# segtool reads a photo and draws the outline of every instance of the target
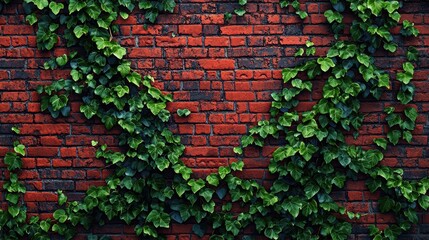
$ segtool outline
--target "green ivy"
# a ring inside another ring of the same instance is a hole
[[[343,188],[346,181],[365,175],[369,190],[383,192],[378,204],[380,212],[393,212],[399,221],[382,231],[372,226],[369,233],[376,239],[394,239],[416,223],[418,206],[424,209],[429,208],[429,182],[427,178],[417,181],[404,180],[402,169],[393,169],[379,164],[388,145],[396,145],[402,139],[410,143],[418,114],[415,108],[407,107],[400,113],[393,106],[385,109],[389,131],[386,138],[374,139],[374,149],[366,149],[345,142],[346,135],[358,136],[364,117],[360,110],[362,99],[378,100],[383,92],[389,91],[393,80],[389,74],[375,66],[373,54],[381,48],[394,53],[398,48],[389,29],[401,25],[404,37],[415,36],[419,33],[410,21],[399,23],[400,15],[398,11],[401,5],[398,1],[350,1],[331,0],[332,8],[324,13],[336,37],[343,36],[343,13],[347,11],[355,16],[350,28],[351,37],[335,41],[325,56],[315,56],[316,50],[313,43],[308,41],[305,48],[298,49],[295,57],[308,56],[305,64],[283,70],[282,75],[286,87],[280,92],[272,94],[271,119],[262,121],[241,139],[241,146],[234,149],[240,155],[248,145],[263,146],[266,138],[280,138],[286,143],[274,152],[268,168],[269,172],[277,177],[268,190],[254,180],[239,179],[233,172],[243,170],[244,163],[240,161],[221,167],[204,179],[191,179],[192,171],[179,160],[184,148],[179,137],[167,129],[170,115],[165,106],[173,99],[150,84],[155,80],[149,76],[142,76],[131,69],[131,63],[124,59],[126,49],[113,40],[118,28],[113,22],[118,18],[125,18],[137,7],[144,11],[145,19],[154,23],[159,13],[173,11],[176,3],[172,0],[155,1],[137,0],[72,0],[58,3],[50,0],[26,0],[23,6],[30,24],[37,24],[37,47],[42,50],[54,49],[59,35],[68,48],[77,50],[51,59],[44,64],[45,69],[70,68],[70,77],[36,89],[42,96],[41,111],[49,111],[54,118],[70,115],[69,95],[82,96],[81,111],[87,119],[99,118],[108,130],[116,126],[122,131],[118,141],[124,151],[116,152],[93,140],[92,146],[99,146],[95,157],[105,159],[107,165],[114,169],[114,173],[107,178],[105,187],[90,187],[82,201],[69,202],[62,191],[57,192],[59,208],[53,214],[53,218],[41,221],[36,216],[27,221],[25,203],[20,199],[26,187],[19,182],[17,173],[21,167],[26,147],[15,142],[14,151],[6,154],[4,161],[11,175],[4,185],[7,210],[0,212],[0,237],[7,239],[49,239],[54,232],[70,240],[75,234],[75,227],[79,225],[87,229],[93,225],[116,219],[135,226],[135,233],[146,238],[162,238],[157,229],[168,228],[173,223],[195,222],[192,231],[201,237],[211,228],[211,239],[235,239],[248,226],[253,225],[257,232],[271,239],[290,237],[294,239],[346,239],[353,227],[343,218],[355,219],[361,216],[337,204],[330,195],[332,191]],[[418,60],[417,49],[409,48],[403,70],[395,77],[401,86],[396,96],[402,105],[413,100],[414,88],[411,82],[414,72],[414,63]],[[308,111],[300,113],[294,109],[299,105],[298,95],[312,90],[312,79],[326,79],[322,92],[323,97]],[[299,2],[282,0],[279,5],[283,8],[291,6],[301,18],[307,18],[307,13],[301,10]],[[247,1],[240,0],[236,15],[244,15]],[[234,203],[246,207],[239,213],[230,212]],[[185,117],[192,113],[186,109],[179,109],[176,114]],[[1,0],[1,7],[10,1]],[[98,239],[90,234],[87,239]]]

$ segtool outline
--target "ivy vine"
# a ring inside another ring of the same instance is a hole
[[[193,221],[193,232],[202,237],[210,230],[211,239],[235,239],[248,226],[253,225],[259,233],[271,239],[290,237],[294,239],[346,239],[353,227],[346,218],[355,219],[361,216],[337,204],[330,195],[334,189],[342,189],[346,181],[365,176],[369,190],[383,192],[378,208],[382,212],[394,212],[398,222],[382,230],[372,226],[369,233],[376,239],[394,239],[417,223],[417,211],[419,207],[426,210],[429,206],[429,179],[405,180],[401,169],[393,169],[379,164],[383,157],[382,150],[403,140],[411,142],[418,110],[405,105],[413,100],[414,88],[411,82],[414,72],[414,64],[418,59],[416,48],[409,47],[402,71],[397,73],[395,78],[375,65],[374,53],[381,48],[393,53],[398,49],[390,30],[396,26],[402,26],[401,34],[406,37],[419,35],[417,30],[410,21],[400,21],[400,2],[379,0],[331,0],[332,8],[324,13],[337,39],[325,56],[315,57],[314,43],[306,42],[306,49],[298,49],[296,57],[308,56],[305,64],[283,70],[284,90],[272,94],[271,119],[259,122],[241,141],[241,147],[234,148],[236,153],[241,154],[242,148],[251,145],[263,146],[267,137],[281,138],[285,144],[274,151],[268,170],[277,178],[267,190],[255,180],[240,179],[232,172],[243,170],[244,163],[240,161],[219,168],[217,173],[210,174],[204,179],[191,178],[192,171],[180,161],[184,147],[168,128],[170,114],[165,108],[172,98],[151,85],[152,77],[142,76],[131,69],[131,62],[125,60],[126,50],[115,41],[113,35],[119,28],[113,23],[118,17],[125,18],[137,7],[144,12],[148,22],[155,22],[158,13],[174,11],[174,0],[151,1],[143,0],[73,0],[57,2],[50,0],[25,0],[23,6],[30,24],[37,24],[37,47],[42,50],[54,49],[59,37],[73,51],[50,60],[44,64],[45,69],[70,68],[70,78],[57,80],[50,85],[38,87],[37,91],[42,95],[41,111],[49,111],[54,118],[70,115],[69,98],[71,94],[82,96],[81,112],[89,119],[98,117],[108,130],[114,127],[121,129],[120,141],[123,151],[114,151],[93,141],[93,147],[98,146],[96,157],[105,159],[106,163],[114,168],[114,173],[107,178],[105,186],[90,188],[82,201],[69,202],[62,191],[57,192],[60,208],[55,211],[52,219],[41,220],[35,216],[27,221],[25,203],[20,199],[26,188],[17,178],[26,147],[16,141],[14,151],[6,154],[4,161],[10,173],[4,185],[7,210],[0,210],[0,238],[5,239],[50,239],[50,234],[57,233],[67,239],[73,238],[76,226],[80,225],[88,229],[95,224],[104,224],[107,220],[118,219],[135,226],[135,234],[150,238],[162,238],[157,229],[169,227],[172,222]],[[396,111],[394,107],[386,107],[385,112],[389,131],[386,138],[374,139],[374,149],[364,149],[344,141],[347,135],[358,137],[364,118],[360,110],[361,99],[379,100],[383,92],[392,90],[391,84],[401,85],[395,96],[405,106],[403,112]],[[295,110],[299,103],[298,97],[301,93],[312,90],[312,79],[325,80],[322,97],[309,111],[299,112]],[[299,8],[299,2],[281,0],[280,7],[291,6],[302,19],[308,15]],[[353,15],[354,20],[349,26],[343,23],[344,12]],[[240,1],[237,16],[244,14],[247,1]],[[241,213],[231,212],[233,202],[244,207]],[[191,113],[181,108],[179,115],[186,116]],[[350,28],[350,36],[343,33],[345,28]],[[11,0],[0,0],[0,7]]]

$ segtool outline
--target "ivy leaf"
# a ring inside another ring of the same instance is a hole
[[[165,11],[167,11],[171,13],[173,13],[175,6],[176,6],[176,2],[173,0],[166,0],[164,1],[163,2],[163,6]]]
[[[295,57],[302,56],[303,56],[304,52],[304,49],[303,48],[299,48],[295,54],[294,55]]]
[[[187,109],[177,109],[177,112],[178,116],[182,117],[186,117],[190,115],[191,113],[191,111]]]
[[[57,191],[58,197],[58,204],[61,206],[67,202],[67,198],[63,192],[61,191],[63,190],[59,190]]]
[[[402,134],[403,139],[409,143],[411,143],[412,139],[412,133],[409,131],[403,131]]]
[[[49,4],[48,0],[34,0],[30,1],[32,2],[36,5],[39,10],[42,10],[49,5]]]
[[[286,112],[281,116],[279,117],[278,122],[281,126],[288,127],[290,127],[294,121],[298,121],[299,120],[299,116],[296,112],[292,113],[288,112]]]
[[[390,142],[394,145],[396,145],[398,142],[401,136],[401,131],[397,130],[392,130],[388,132],[387,137]]]
[[[229,12],[225,12],[224,14],[224,18],[225,22],[227,22],[231,20],[232,18],[232,14]]]
[[[210,213],[213,213],[215,208],[214,209],[215,205],[215,202],[213,201],[211,201],[207,203],[203,203],[202,206],[203,210]]]
[[[368,150],[364,155],[364,161],[362,162],[363,166],[367,169],[370,169],[377,165],[383,158],[385,156],[378,150]]]
[[[18,203],[20,196],[19,194],[13,193],[6,193],[6,200],[15,205]]]
[[[301,10],[297,10],[299,11],[296,11],[296,13],[301,19],[305,19],[308,15],[307,12]]]
[[[170,217],[167,213],[158,211],[159,210],[152,210],[148,215],[146,218],[146,221],[149,222],[153,223],[153,224],[156,228],[160,227],[164,228],[168,228],[170,223]]]
[[[218,186],[219,184],[219,179],[217,175],[215,174],[211,174],[206,177],[206,181],[211,185],[214,186]]]
[[[238,8],[240,9],[235,9],[234,11],[237,15],[241,17],[241,16],[245,16],[244,15],[246,12],[247,11],[243,8]]]
[[[26,16],[26,20],[30,25],[34,25],[38,20],[36,14],[34,13],[31,14]]]
[[[80,11],[82,9],[86,6],[86,2],[83,2],[79,0],[70,0],[69,3],[68,9],[69,9],[70,14],[76,11]]]
[[[142,82],[142,76],[135,72],[132,72],[131,74],[127,76],[127,80],[131,83],[135,84],[138,88],[139,87],[141,82]]]
[[[10,215],[14,218],[20,213],[20,209],[19,206],[16,206],[12,205],[8,207],[8,211]]]
[[[285,147],[280,147],[273,152],[273,160],[277,162],[293,156],[299,151],[299,149],[295,147],[291,146],[283,146]]]
[[[89,119],[93,117],[97,112],[97,108],[96,110],[92,105],[88,105],[84,104],[80,106],[80,111],[84,114],[87,119]]]
[[[82,37],[84,35],[88,34],[89,29],[90,28],[86,25],[83,26],[79,25],[74,28],[73,32],[78,39]]]
[[[409,220],[414,224],[416,224],[418,221],[418,217],[415,210],[410,208],[407,208],[404,212],[404,214],[408,219]]]
[[[337,175],[332,179],[331,183],[335,185],[340,188],[342,188],[343,187],[346,180],[346,176],[337,173]]]
[[[307,198],[307,199],[311,199],[314,196],[320,191],[320,187],[316,184],[312,183],[308,183],[304,189],[305,194]]]
[[[362,54],[362,53],[358,55],[357,58],[359,62],[360,63],[367,67],[369,67],[370,62],[371,64],[371,59],[368,55],[364,54]]]
[[[58,220],[58,222],[63,223],[67,220],[68,217],[66,213],[63,209],[57,209],[53,214],[54,219]]]
[[[46,220],[42,221],[41,221],[39,225],[40,225],[40,227],[43,231],[48,232],[51,226],[50,221]]]
[[[330,109],[329,110],[329,114],[330,118],[334,121],[332,122],[338,123],[340,120],[343,113],[341,109],[339,108],[332,108]]]
[[[384,149],[385,151],[387,147],[387,140],[383,138],[376,138],[378,139],[374,139],[373,142],[378,146]]]
[[[118,97],[123,97],[124,95],[129,93],[129,87],[127,86],[117,85],[114,89],[116,92]]]
[[[157,115],[159,114],[161,110],[165,109],[166,105],[167,104],[162,102],[160,103],[148,103],[147,106],[149,108],[153,115]]]
[[[397,99],[403,104],[407,104],[413,99],[414,93],[415,90],[413,85],[407,84],[409,85],[405,85],[403,84],[400,89],[400,90],[397,95]]]
[[[103,122],[105,126],[108,130],[112,128],[112,127],[116,125],[117,122],[115,117],[107,115],[106,115],[102,117],[101,121]]]
[[[234,171],[242,171],[244,166],[244,162],[242,161],[235,161],[237,162],[233,162],[230,166],[230,168]]]
[[[425,210],[427,210],[429,207],[429,196],[425,195],[423,195],[419,197],[418,202],[421,207]]]
[[[64,9],[64,4],[60,3],[57,3],[53,1],[49,3],[49,7],[54,15],[59,15],[57,14],[61,11],[60,10]]]
[[[313,154],[317,151],[318,148],[312,144],[311,143],[306,145],[304,142],[301,142],[299,150],[299,152],[304,159],[304,160],[308,161],[312,158]]]
[[[297,197],[290,197],[287,199],[285,199],[281,206],[284,210],[289,212],[294,218],[298,217],[300,209],[302,208],[302,204],[301,200]]]
[[[397,45],[394,43],[384,43],[383,48],[388,51],[392,53],[396,52],[397,48]]]
[[[205,183],[202,179],[194,180],[196,179],[191,179],[188,183],[188,184],[191,188],[192,192],[195,193],[202,189],[205,185]]]
[[[317,62],[320,66],[322,71],[325,72],[327,72],[330,68],[335,66],[334,61],[333,63],[332,59],[328,58],[319,58],[318,57]]]
[[[194,224],[192,228],[192,232],[194,233],[201,238],[203,237],[206,231],[206,226],[205,226],[201,224]]]
[[[410,61],[418,61],[418,57],[419,53],[417,49],[415,47],[411,46],[409,48],[408,46],[407,55],[407,60]]]
[[[405,116],[413,122],[415,122],[417,118],[418,114],[416,109],[411,107],[409,107],[404,110]]]
[[[65,66],[63,65],[67,64],[68,60],[68,58],[66,54],[64,54],[60,56],[55,59],[57,64],[60,66]]]
[[[145,0],[143,1],[139,1],[139,8],[142,9],[148,9],[152,8],[152,3],[149,1]]]
[[[341,23],[343,19],[343,17],[340,13],[335,11],[335,12],[331,10],[326,10],[328,11],[325,11],[324,15],[330,24],[331,23],[336,22]]]
[[[144,18],[150,21],[148,22],[155,23],[156,19],[157,18],[159,13],[157,12],[159,11],[155,10],[151,9],[152,10],[147,11],[144,16],[146,17]]]
[[[238,154],[239,155],[243,154],[243,149],[240,147],[234,147],[233,149],[234,153]]]
[[[216,191],[216,193],[220,200],[221,198],[221,200],[226,196],[227,192],[227,189],[224,187],[220,188],[219,187]]]
[[[312,119],[308,122],[310,123],[304,124],[302,123],[298,125],[297,130],[302,133],[303,137],[305,138],[309,138],[315,135],[317,130],[318,130],[317,122],[313,119]]]
[[[339,151],[338,160],[340,164],[344,167],[348,166],[351,162],[351,157],[349,155],[346,151]]]
[[[22,156],[25,156],[25,146],[21,144],[18,144],[14,147],[14,151]]]
[[[384,87],[388,89],[390,89],[390,82],[389,75],[387,74],[380,74],[378,77],[378,87]]]
[[[207,188],[203,189],[202,191],[200,191],[199,195],[203,197],[204,198],[206,202],[210,202],[215,191],[209,188]]]
[[[15,153],[9,153],[11,152],[7,153],[6,154],[4,158],[4,163],[8,166],[8,170],[12,171],[13,170],[20,169],[22,166],[22,159]]]
[[[16,134],[20,134],[20,129],[19,128],[14,126],[14,127],[11,128],[12,131]]]
[[[298,73],[298,70],[294,68],[286,68],[282,70],[282,76],[283,80],[285,83],[289,81],[291,79],[296,77]]]
[[[131,63],[132,62],[125,62],[123,63],[119,65],[118,65],[117,69],[120,73],[122,77],[124,77],[128,75],[130,73],[131,69],[130,67]],[[136,84],[137,86],[139,85],[137,84]]]
[[[189,187],[187,185],[180,183],[179,184],[175,184],[174,187],[175,190],[179,197],[181,197],[185,192],[189,190]]]

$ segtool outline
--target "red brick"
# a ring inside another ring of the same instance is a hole
[[[221,70],[226,69],[234,69],[235,67],[235,61],[232,59],[203,59],[199,60],[200,67],[201,67],[204,69],[217,69]]]
[[[309,38],[304,36],[283,36],[279,38],[281,46],[282,45],[301,45],[305,44],[308,39],[309,41]]]
[[[200,36],[202,33],[202,25],[179,25],[178,29],[179,34],[184,35]]]
[[[186,38],[184,37],[176,37],[162,36],[158,36],[160,37],[156,37],[156,46],[165,47],[181,47],[186,45]]]
[[[212,147],[187,147],[184,154],[187,156],[199,156],[208,157],[212,156],[213,157],[218,156],[218,148]]]
[[[246,133],[247,128],[246,125],[242,124],[234,124],[232,128],[231,125],[225,124],[218,124],[213,126],[213,133],[216,134],[224,135],[231,134],[242,134]]]
[[[225,95],[226,100],[233,101],[251,101],[255,100],[255,94],[252,92],[240,92],[237,91],[233,92],[226,92]]]
[[[57,201],[58,197],[57,194],[48,192],[35,192],[29,191],[24,194],[24,201],[26,201],[33,202],[31,201],[39,202],[43,202],[48,201],[52,202]]]
[[[204,45],[207,46],[225,47],[226,47],[230,45],[230,41],[229,37],[209,37],[209,36],[204,39]]]
[[[11,39],[10,37],[0,36],[0,47],[9,47],[11,44]]]
[[[243,34],[248,35],[253,33],[253,26],[239,25],[241,26],[228,25],[230,26],[224,26],[220,28],[222,34],[225,35],[241,35]]]
[[[52,135],[65,134],[69,134],[70,132],[70,125],[68,124],[24,124],[23,123],[20,129],[21,134],[42,135]]]
[[[27,150],[28,156],[48,157],[54,157],[58,155],[58,148],[56,147],[28,147]]]

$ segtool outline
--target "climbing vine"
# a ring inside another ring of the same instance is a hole
[[[176,3],[172,0],[155,1],[137,0],[72,0],[64,2],[45,0],[25,0],[23,6],[29,23],[37,26],[37,47],[42,50],[52,50],[60,39],[72,51],[47,61],[44,65],[45,69],[70,68],[70,77],[36,89],[42,95],[41,110],[50,112],[53,117],[69,116],[69,95],[82,95],[81,112],[89,119],[98,117],[108,130],[114,127],[121,129],[120,141],[123,151],[112,151],[107,146],[92,142],[98,148],[96,155],[114,168],[114,172],[106,180],[106,186],[90,187],[82,201],[69,202],[65,194],[58,191],[60,208],[54,212],[52,219],[41,220],[34,216],[26,222],[26,208],[21,199],[26,187],[18,181],[17,173],[22,165],[21,156],[25,156],[25,147],[17,142],[13,151],[5,156],[4,161],[10,173],[4,187],[8,210],[0,210],[0,237],[8,239],[49,239],[50,234],[57,233],[70,240],[74,235],[76,226],[80,225],[88,229],[95,224],[102,224],[108,220],[119,219],[135,226],[136,235],[161,239],[157,229],[169,227],[172,222],[194,221],[193,232],[202,237],[211,228],[211,239],[235,239],[247,226],[254,225],[257,232],[271,239],[290,237],[297,239],[346,239],[353,227],[344,218],[356,219],[360,216],[337,204],[330,195],[334,189],[342,189],[346,181],[365,175],[369,190],[383,192],[379,202],[380,212],[394,212],[398,222],[382,230],[372,226],[369,233],[376,239],[394,239],[417,222],[417,208],[429,208],[429,198],[426,194],[429,187],[428,178],[417,181],[404,180],[402,169],[393,169],[379,164],[383,157],[382,150],[403,140],[411,142],[417,114],[416,108],[405,106],[413,99],[414,87],[411,82],[418,57],[416,48],[409,48],[402,69],[394,78],[375,64],[374,53],[381,48],[393,53],[398,49],[390,30],[400,24],[403,37],[417,36],[418,32],[410,21],[401,21],[398,11],[401,5],[398,1],[368,0],[350,1],[331,0],[332,8],[324,13],[337,39],[325,56],[315,56],[314,44],[310,41],[306,43],[306,49],[298,49],[296,57],[308,56],[305,64],[283,70],[284,90],[274,93],[270,120],[261,121],[241,141],[241,147],[234,148],[236,153],[241,154],[242,148],[251,145],[263,146],[267,137],[281,138],[284,144],[274,152],[268,170],[277,177],[270,188],[266,189],[254,180],[246,180],[236,177],[233,172],[242,170],[244,163],[240,161],[219,168],[217,173],[210,174],[204,179],[191,178],[192,170],[179,161],[184,149],[179,138],[167,129],[170,114],[165,108],[172,98],[151,85],[154,79],[149,76],[142,76],[131,69],[131,62],[124,59],[127,50],[114,41],[114,34],[119,31],[114,22],[118,17],[125,18],[137,7],[144,12],[147,22],[154,22],[159,13],[173,11]],[[362,99],[378,100],[384,91],[390,91],[395,83],[401,85],[395,96],[404,107],[403,113],[390,106],[385,109],[389,131],[386,138],[374,139],[374,148],[368,150],[345,141],[347,135],[358,136],[365,117],[360,110]],[[314,79],[325,80],[322,97],[309,111],[299,112],[295,110],[299,104],[298,95],[312,89]],[[291,6],[302,19],[307,17],[297,1],[283,1],[281,7]],[[239,0],[239,8],[234,12],[239,16],[245,14],[246,1]],[[235,202],[247,207],[240,213],[230,212]],[[351,25],[344,25],[343,19],[346,12],[355,18]],[[190,112],[180,109],[180,115],[187,116]],[[350,35],[344,35],[344,29],[350,29]],[[11,1],[1,0],[1,6]]]

